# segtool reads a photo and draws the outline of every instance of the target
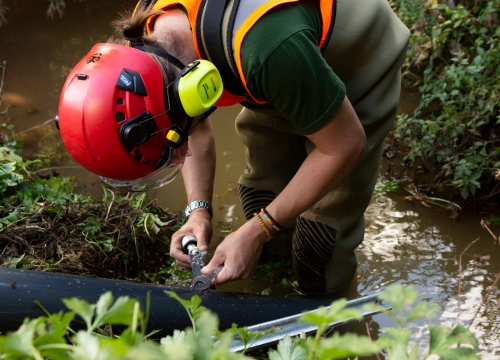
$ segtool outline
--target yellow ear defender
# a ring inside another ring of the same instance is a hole
[[[165,88],[166,94],[166,112],[173,125],[168,131],[166,137],[169,141],[170,146],[176,148],[181,146],[186,141],[193,124],[193,118],[202,115],[201,119],[197,119],[197,125],[205,120],[216,108],[215,104],[223,92],[223,85],[221,76],[215,65],[209,61],[201,59],[195,61],[189,65],[185,66],[176,58],[164,50],[148,46],[142,45],[133,47],[138,50],[158,55],[180,69],[181,73]],[[133,144],[137,145],[146,141],[149,136],[144,136],[140,138],[140,143]],[[123,140],[126,144],[129,139],[125,136]],[[135,122],[129,126],[138,127]],[[127,124],[124,124],[124,129],[128,129]],[[123,130],[124,135],[130,133]],[[148,133],[144,129],[141,133]]]
[[[178,81],[177,90],[177,94],[182,107],[187,115],[191,117],[202,115],[212,108],[223,92],[223,88],[222,79],[216,67],[209,61],[200,59],[187,66],[183,71]]]

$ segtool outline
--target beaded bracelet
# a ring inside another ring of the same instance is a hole
[[[271,239],[273,239],[273,237],[270,232],[265,225],[263,221],[257,212],[253,214],[258,221],[266,234],[268,238],[268,240]]]
[[[264,217],[275,230],[279,232],[283,227],[283,226],[277,223],[268,212],[266,209],[262,208],[260,213],[263,214]]]

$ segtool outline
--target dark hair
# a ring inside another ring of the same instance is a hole
[[[147,34],[146,27],[147,22],[150,18],[154,19],[163,13],[163,11],[154,11],[146,9],[144,10],[139,10],[132,15],[128,12],[120,14],[120,17],[112,22],[116,34],[119,38],[111,38],[108,42],[134,47],[137,46],[148,46],[162,51],[169,52],[169,49],[153,36]],[[179,74],[179,69],[162,57],[150,52],[144,51],[147,54],[158,64],[164,79],[165,85],[167,85]]]

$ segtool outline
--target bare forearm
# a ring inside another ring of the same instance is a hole
[[[215,159],[215,146],[212,127],[209,118],[197,127],[195,132],[189,136],[189,147],[192,155],[186,158],[182,171],[187,197],[188,203],[197,200],[205,200],[211,202],[213,193],[213,186],[216,160]]]
[[[285,225],[293,220],[302,213],[311,207],[322,198],[349,173],[357,155],[349,160],[349,157],[343,158],[339,156],[324,155],[315,149],[311,153],[305,160],[296,174],[285,188],[279,195],[267,208],[267,209],[280,224]]]
[[[322,129],[316,133],[307,137],[316,145],[315,149],[310,153],[290,182],[280,194],[267,208],[277,221],[284,225],[311,207],[337,185],[354,167],[365,152],[366,142],[364,131],[350,103],[346,98],[343,105],[336,116]]]
[[[182,171],[187,197],[188,204],[197,200],[212,201],[213,185],[215,170],[215,147],[212,128],[209,118],[197,127],[195,132],[189,136],[189,147],[192,155],[186,158]],[[187,223],[173,235],[170,248],[170,256],[176,259],[177,264],[184,267],[190,267],[189,257],[183,253],[181,243],[182,238],[187,235],[194,235],[198,240],[198,248],[207,252],[212,233],[211,218],[207,209],[203,208],[199,208],[192,211],[189,216]]]

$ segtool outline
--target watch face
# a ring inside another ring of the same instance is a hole
[[[202,201],[198,200],[200,201],[194,201],[189,204],[186,208],[185,213],[186,217],[188,217],[190,213],[194,210],[201,208],[203,208],[207,209],[211,217],[212,217],[212,211],[210,203],[206,201]]]

